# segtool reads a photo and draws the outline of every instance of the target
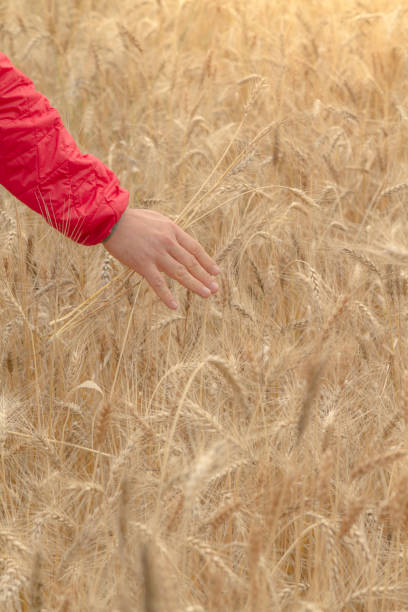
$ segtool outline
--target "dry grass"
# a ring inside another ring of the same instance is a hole
[[[7,193],[1,192],[0,289],[0,609],[14,611],[150,611],[154,612],[400,610],[407,609],[408,445],[408,269],[407,229],[408,115],[408,14],[402,0],[278,2],[148,0],[144,2],[17,0],[0,4],[0,46],[52,101],[82,148],[105,159],[130,191],[132,206],[155,208],[179,220],[217,258],[222,269],[219,294],[206,303],[176,286],[180,312],[170,316],[148,288],[99,248],[83,248],[61,237]]]

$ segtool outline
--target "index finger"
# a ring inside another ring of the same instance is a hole
[[[208,255],[203,247],[194,239],[185,232],[178,227],[177,226],[176,237],[178,242],[182,246],[188,251],[196,258],[206,271],[212,275],[216,275],[220,272],[219,268],[213,259]]]

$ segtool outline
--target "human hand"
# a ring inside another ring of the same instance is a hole
[[[204,298],[208,297],[219,289],[213,277],[219,273],[218,267],[214,261],[205,251],[201,245],[167,217],[155,211],[147,209],[134,209],[128,208],[123,214],[115,231],[103,244],[111,255],[143,276],[166,306],[172,309],[177,309],[177,304],[163,277],[163,272],[171,278],[176,280],[185,287]]]

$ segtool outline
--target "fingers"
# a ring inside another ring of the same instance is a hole
[[[176,229],[176,237],[179,244],[196,258],[201,265],[208,273],[212,275],[216,275],[219,273],[219,269],[214,260],[208,255],[204,249],[199,243],[186,233],[177,226]]]
[[[167,285],[161,273],[156,267],[151,267],[144,276],[146,280],[158,296],[168,308],[175,310],[178,308],[177,303]]]
[[[175,259],[168,253],[164,259],[160,263],[160,269],[170,277],[178,282],[186,288],[192,291],[205,299],[211,295],[211,289],[205,285],[192,275],[183,263]],[[214,287],[214,293],[218,288],[219,287]]]
[[[210,297],[212,291],[191,274],[185,266],[168,254],[161,264],[161,271],[165,272],[169,277],[175,279],[186,288],[190,290],[204,298]],[[175,310],[178,306],[159,269],[155,267],[151,267],[145,274],[145,279],[165,305],[171,309]]]
[[[215,293],[219,288],[212,275],[208,273],[196,257],[184,248],[177,242],[171,245],[169,251],[170,255],[178,262],[183,265],[188,272],[205,286],[210,289],[211,293]],[[179,268],[178,273],[181,277],[189,278],[185,271]],[[174,262],[169,262],[169,266],[171,264],[175,267]]]

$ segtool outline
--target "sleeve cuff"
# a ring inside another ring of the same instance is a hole
[[[122,217],[121,217],[112,228],[110,233],[109,234],[106,238],[102,240],[102,244],[104,243],[113,235],[122,219]]]

